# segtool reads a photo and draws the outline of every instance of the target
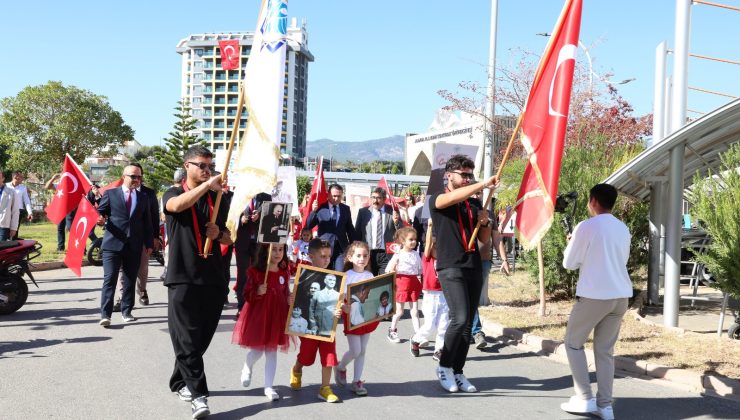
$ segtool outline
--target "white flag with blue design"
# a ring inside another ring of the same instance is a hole
[[[279,163],[282,123],[286,50],[287,18],[287,0],[264,0],[262,4],[250,55],[246,65],[244,81],[242,85],[244,90],[245,108],[248,117],[246,130],[241,140],[233,171],[236,177],[229,182],[235,187],[227,222],[232,238],[236,238],[236,229],[240,216],[253,196],[261,192],[270,192],[276,183]]]

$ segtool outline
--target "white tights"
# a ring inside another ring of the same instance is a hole
[[[418,301],[409,302],[410,312],[414,334],[418,332],[420,328],[420,322],[418,314]],[[404,302],[396,302],[396,310],[393,316],[392,315],[391,329],[396,330],[398,322],[402,316],[404,312]]]
[[[277,351],[265,351],[252,349],[248,351],[246,358],[246,364],[253,373],[253,365],[261,358],[264,353],[265,356],[265,388],[272,388],[276,371],[277,360],[276,359]]]
[[[346,335],[349,347],[347,351],[343,356],[337,368],[340,370],[346,370],[348,364],[354,360],[354,376],[353,383],[361,380],[364,367],[365,357],[367,345],[369,340],[370,334],[364,334],[362,335]]]

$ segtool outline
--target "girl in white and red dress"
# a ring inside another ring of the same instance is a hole
[[[347,386],[347,365],[354,360],[354,374],[352,383],[350,388],[356,395],[361,396],[367,395],[367,391],[363,384],[362,377],[365,359],[366,350],[370,335],[377,327],[380,322],[373,322],[350,331],[350,318],[353,324],[357,325],[364,322],[361,305],[367,297],[368,289],[364,289],[359,292],[360,296],[355,295],[349,296],[349,286],[373,277],[372,272],[368,269],[370,252],[367,243],[360,241],[355,241],[349,247],[345,255],[346,284],[347,288],[345,295],[347,298],[343,306],[344,330],[348,343],[349,348],[335,368],[335,382],[343,386]]]
[[[400,342],[397,332],[397,324],[404,311],[405,302],[409,302],[410,313],[415,334],[420,330],[420,323],[418,315],[418,300],[423,287],[419,277],[422,273],[421,259],[416,249],[417,241],[415,228],[405,227],[396,231],[394,235],[394,241],[401,246],[401,250],[394,253],[386,268],[387,273],[396,271],[396,293],[395,297],[396,307],[388,334],[389,341],[396,343]]]
[[[276,353],[278,349],[284,352],[288,350],[290,342],[289,337],[284,332],[291,300],[289,288],[290,274],[288,268],[288,259],[285,245],[273,243],[268,265],[268,245],[261,245],[255,264],[247,270],[247,280],[244,290],[245,307],[241,312],[234,329],[231,341],[249,349],[241,376],[242,385],[247,388],[251,382],[252,370],[255,362],[265,355],[265,381],[264,394],[270,401],[278,400],[279,396],[272,387],[276,370]],[[266,270],[268,273],[266,282],[265,277]]]

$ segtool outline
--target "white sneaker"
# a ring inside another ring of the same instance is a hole
[[[593,414],[605,420],[614,420],[614,415],[612,406],[610,405],[611,406],[601,407],[597,407],[597,409]]]
[[[192,400],[191,404],[192,414],[192,419],[199,419],[210,415],[210,411],[207,402],[207,398],[204,396],[202,396]]]
[[[464,374],[456,374],[454,375],[456,386],[457,384],[458,389],[464,392],[473,393],[477,392],[477,388],[468,381]]]
[[[268,400],[272,401],[276,401],[280,398],[278,393],[272,388],[268,387],[264,389],[264,393]]]
[[[598,408],[596,403],[596,399],[592,398],[588,400],[585,400],[578,396],[571,396],[568,402],[560,404],[561,409],[566,412],[573,413],[582,414],[596,412]]]
[[[440,384],[446,391],[451,392],[458,392],[458,387],[455,381],[454,375],[452,369],[439,366],[436,373],[439,380]]]
[[[241,375],[241,382],[243,387],[249,387],[251,383],[251,370],[247,364],[245,362]]]

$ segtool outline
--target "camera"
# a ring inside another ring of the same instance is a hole
[[[570,191],[572,192],[560,194],[557,196],[554,211],[558,213],[565,213],[569,205],[577,199],[578,195],[577,191]]]

